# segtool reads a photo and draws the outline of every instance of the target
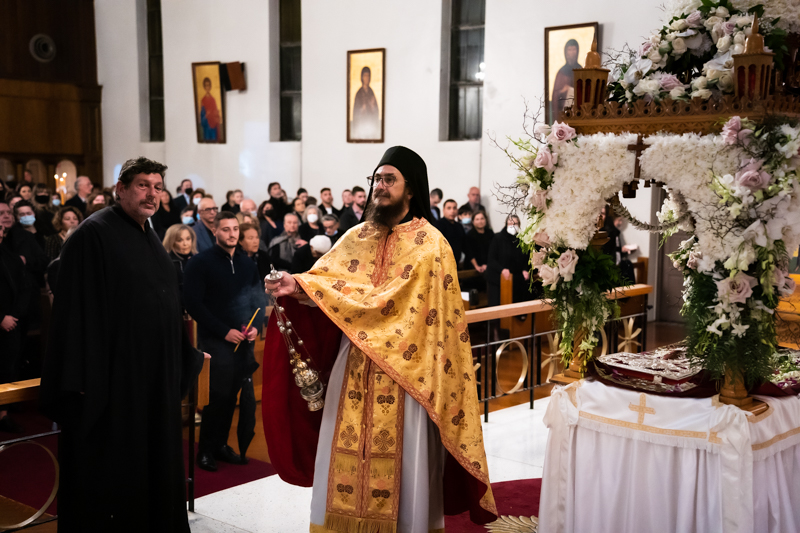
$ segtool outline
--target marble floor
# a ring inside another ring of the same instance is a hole
[[[194,513],[190,513],[191,531],[197,533],[303,533],[308,531],[308,520],[312,489],[293,486],[284,482],[276,475],[205,496],[196,500]],[[498,482],[541,477],[548,432],[543,423],[543,416],[549,401],[547,397],[535,401],[533,410],[526,404],[511,407],[490,413],[489,422],[482,423],[491,482]]]

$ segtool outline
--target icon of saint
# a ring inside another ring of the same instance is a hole
[[[354,99],[353,114],[353,119],[351,129],[351,134],[352,138],[363,140],[379,140],[381,136],[381,120],[376,97],[370,85],[371,79],[371,72],[370,68],[365,66],[361,72],[361,79],[362,85],[357,92]]]
[[[566,63],[560,68],[556,76],[550,103],[551,108],[550,119],[551,122],[558,120],[564,108],[572,105],[574,94],[574,80],[573,69],[579,69],[583,67],[578,63],[579,51],[579,44],[575,39],[571,39],[565,44],[564,53]]]
[[[221,115],[215,99],[211,94],[212,84],[210,78],[206,77],[203,81],[203,86],[205,93],[201,101],[200,115],[200,119],[203,135],[203,140],[208,141],[218,141],[220,137],[219,134],[221,122]]]

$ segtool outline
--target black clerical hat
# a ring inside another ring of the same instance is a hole
[[[423,159],[415,152],[403,146],[396,146],[387,149],[374,171],[384,165],[391,165],[398,169],[406,180],[413,194],[410,204],[409,212],[413,216],[426,219],[430,222],[434,223],[430,208],[429,186],[426,165]],[[369,189],[367,208],[372,200],[372,187]]]

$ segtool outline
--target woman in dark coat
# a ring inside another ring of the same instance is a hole
[[[487,267],[484,273],[487,283],[489,307],[500,305],[500,286],[501,278],[513,278],[513,302],[527,301],[535,298],[529,288],[529,261],[527,256],[519,247],[519,241],[517,237],[520,225],[519,218],[515,216],[509,216],[506,221],[506,226],[494,236],[489,249]]]

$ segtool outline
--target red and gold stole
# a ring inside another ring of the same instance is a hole
[[[404,392],[400,386],[367,358],[356,346],[352,346],[348,357],[347,372],[342,386],[329,470],[325,528],[335,531],[366,531],[378,533],[395,533],[398,516],[402,461]]]

